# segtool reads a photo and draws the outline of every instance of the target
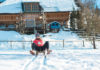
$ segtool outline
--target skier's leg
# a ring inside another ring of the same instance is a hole
[[[37,49],[38,49],[36,44],[34,43],[33,42],[31,48],[33,49],[29,52],[32,54],[36,54]]]
[[[36,56],[38,56],[39,51],[36,51]]]
[[[49,53],[53,51],[49,49],[49,42],[47,40],[46,42],[43,47],[44,47],[44,50],[47,50],[47,54],[51,54]]]
[[[51,50],[49,50],[49,42],[47,40],[43,47],[45,52],[47,52],[47,54],[50,54]]]
[[[33,42],[31,47],[33,51],[34,49],[35,51],[36,47],[35,42],[34,44]]]
[[[50,42],[46,41],[43,47],[44,51],[46,48],[48,51],[49,47],[49,43]]]

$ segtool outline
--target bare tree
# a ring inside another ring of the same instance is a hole
[[[95,7],[96,3],[95,5],[96,1],[97,0],[82,0],[83,2],[82,1],[81,12],[82,16],[79,17],[82,17],[81,23],[82,22],[84,23],[83,27],[84,27],[86,31],[86,35],[88,36],[88,39],[92,41],[94,49],[96,49],[95,42],[95,38],[97,33],[100,33],[100,29],[99,31],[100,25],[100,16],[99,14],[98,16],[99,12],[98,8]],[[92,38],[89,36],[94,36]],[[85,21],[83,21],[83,20],[84,20]]]

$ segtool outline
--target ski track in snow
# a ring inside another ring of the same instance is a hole
[[[99,70],[100,68],[100,55],[99,51],[83,50],[65,50],[61,51],[63,50],[56,51],[54,50],[51,54],[47,55],[46,58],[42,55],[41,54],[36,57],[31,55],[31,56],[28,55],[24,56],[20,56],[15,54],[14,56],[14,54],[12,55],[13,54],[7,55],[0,55],[0,70],[9,70],[7,69],[8,68],[11,70],[80,70],[78,69],[83,70]],[[10,66],[15,67],[13,68],[9,68],[9,67]],[[8,67],[6,68],[4,69],[3,68],[3,67],[7,66],[6,67]],[[22,57],[22,59],[20,58],[18,57]],[[17,65],[12,65],[15,64]],[[13,58],[15,59],[12,59]]]
[[[22,69],[23,70],[34,70],[34,69],[38,70],[42,70],[43,66],[44,65],[46,65],[46,57],[41,55],[36,56],[38,57],[34,56],[33,56],[31,60],[27,60],[29,61],[25,63]],[[37,67],[36,65],[35,67],[36,64],[34,63],[38,63]],[[45,68],[43,70],[47,70]]]
[[[27,70],[27,69],[31,64],[31,63],[35,62],[35,61],[37,57],[35,56],[33,56],[31,60],[25,63],[25,65],[24,65],[22,70]]]

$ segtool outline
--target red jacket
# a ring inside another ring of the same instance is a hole
[[[38,39],[40,40],[36,39],[32,42],[35,43],[38,47],[42,47],[44,44],[42,40],[43,39]]]

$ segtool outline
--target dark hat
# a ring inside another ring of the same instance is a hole
[[[36,32],[35,37],[40,37],[40,35],[41,34],[37,33]]]

